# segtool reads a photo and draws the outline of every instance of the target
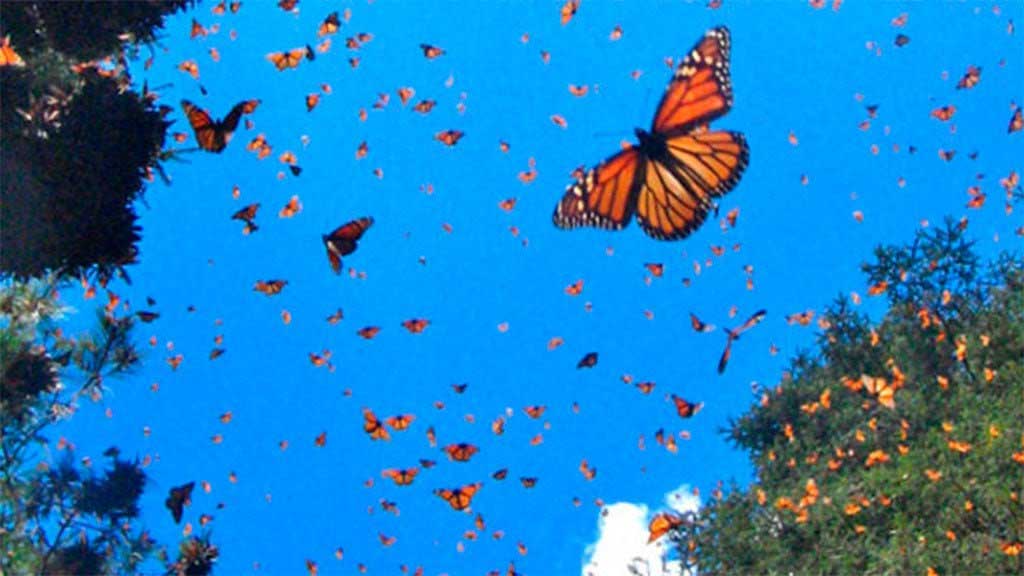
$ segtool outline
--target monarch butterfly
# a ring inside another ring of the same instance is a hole
[[[324,431],[315,437],[314,443],[316,447],[325,447],[327,438],[327,433],[328,432]]]
[[[304,57],[309,58],[313,51],[307,47],[299,47],[286,52],[275,52],[267,54],[266,58],[273,63],[278,71],[283,71],[290,68],[297,68]]]
[[[492,474],[492,478],[496,480],[503,480],[507,477],[508,471],[507,467],[496,471]]]
[[[278,295],[288,283],[286,280],[267,280],[265,281],[257,281],[254,286],[254,290],[262,293],[268,296]]]
[[[408,87],[402,87],[397,90],[397,93],[401,103],[404,107],[408,102],[415,94],[415,89]]]
[[[402,326],[407,329],[410,333],[415,334],[421,333],[430,324],[430,320],[418,318],[414,318],[402,322]]]
[[[454,392],[458,394],[463,394],[468,387],[468,383],[461,384],[452,384],[451,386]]]
[[[452,508],[459,511],[467,509],[470,506],[472,499],[482,486],[482,483],[478,482],[477,483],[466,485],[459,488],[451,489],[438,489],[434,490],[434,494],[447,501]]]
[[[462,131],[454,130],[449,129],[435,134],[435,139],[450,147],[455,146],[464,134]]]
[[[365,432],[369,435],[372,440],[390,440],[390,435],[384,425],[369,408],[363,408],[364,423],[363,426]]]
[[[814,317],[815,313],[813,310],[808,310],[803,312],[795,313],[786,316],[785,319],[788,325],[798,324],[801,326],[809,326]]]
[[[610,157],[568,187],[553,214],[554,225],[564,230],[587,226],[618,230],[625,227],[635,212],[641,229],[651,237],[661,240],[678,240],[686,237],[701,225],[712,205],[712,199],[724,195],[736,186],[749,161],[749,149],[743,135],[737,132],[709,130],[708,124],[728,112],[732,105],[732,91],[729,70],[730,34],[725,26],[708,31],[683,60],[669,84],[657,109],[649,132],[638,128],[635,132],[639,142]]]
[[[394,430],[399,431],[406,430],[415,419],[415,416],[411,414],[403,414],[389,417],[385,420],[386,424]]]
[[[381,472],[382,477],[390,479],[398,486],[403,486],[410,485],[418,474],[420,469],[414,467],[413,468],[403,469],[386,469]]]
[[[703,408],[703,403],[692,403],[672,393],[671,398],[675,405],[678,415],[682,418],[689,418],[697,414]]]
[[[422,114],[426,114],[430,112],[434,107],[436,105],[436,101],[432,100],[422,100],[414,106],[413,110]]]
[[[337,11],[336,11],[329,14],[320,25],[318,29],[318,37],[334,34],[337,32],[341,25]]]
[[[289,201],[279,212],[279,218],[291,218],[302,210],[302,206],[297,195],[293,195]]]
[[[150,323],[154,321],[160,317],[159,313],[148,311],[142,311],[136,312],[136,316],[144,323]]]
[[[597,365],[598,357],[598,352],[590,352],[585,355],[577,364],[577,369],[587,368],[591,368]]]
[[[691,325],[694,330],[698,332],[709,332],[714,330],[715,326],[706,323],[700,320],[697,316],[690,312],[690,317]]]
[[[369,227],[373,226],[374,221],[372,217],[363,217],[344,224],[328,234],[321,237],[326,248],[330,264],[336,274],[340,274],[342,266],[341,257],[350,254],[356,250],[358,241]]]
[[[569,92],[574,96],[579,97],[583,97],[588,93],[589,89],[589,85],[583,85],[581,86],[573,84],[569,84],[568,87]]]
[[[471,444],[465,443],[460,443],[456,444],[450,444],[443,449],[452,461],[467,462],[479,451],[479,448]]]
[[[224,119],[216,121],[212,119],[207,111],[199,108],[188,100],[182,100],[181,105],[192,128],[200,148],[210,152],[221,153],[230,141],[242,115],[252,113],[261,102],[255,99],[240,102],[234,106]]]
[[[661,263],[645,263],[644,266],[654,277],[662,277],[664,272],[664,265]]]
[[[520,480],[523,487],[529,489],[535,487],[538,480],[538,478],[534,477],[520,477]]]
[[[1021,131],[1024,127],[1024,117],[1022,117],[1022,109],[1018,105],[1015,109],[1010,121],[1007,132],[1010,133]]]
[[[739,327],[732,329],[727,329],[727,343],[719,362],[718,367],[718,373],[723,374],[731,354],[731,346],[733,341],[738,339],[742,333],[757,325],[766,315],[766,311],[762,309],[756,312]]]
[[[305,101],[307,112],[311,112],[319,103],[320,99],[320,93],[311,93],[306,96]]]
[[[650,522],[648,527],[649,533],[648,543],[652,543],[668,532],[682,525],[683,521],[682,517],[672,513],[667,512],[663,512],[654,516]]]
[[[0,67],[7,66],[23,67],[26,65],[23,59],[10,46],[10,35],[4,37],[0,42]]]
[[[901,33],[895,37],[894,44],[897,47],[902,47],[909,44],[910,40],[909,36]]]
[[[524,412],[531,418],[536,419],[540,418],[546,410],[546,406],[542,405],[534,405],[525,407]]]
[[[376,326],[367,326],[357,331],[357,334],[361,337],[368,340],[373,338],[380,332],[380,328]]]
[[[165,501],[165,505],[171,512],[174,519],[175,523],[180,523],[183,513],[184,506],[191,503],[191,494],[195,485],[194,481],[180,486],[171,488],[168,496]]]
[[[957,89],[971,89],[980,82],[980,77],[982,69],[983,68],[970,65],[963,76],[958,82],[956,86]]]
[[[641,393],[650,394],[653,390],[656,384],[651,381],[646,381],[642,382],[639,382],[635,385]]]
[[[567,24],[574,16],[577,12],[580,4],[580,0],[567,0],[560,9],[560,21],[563,26]]]
[[[941,121],[947,121],[951,119],[956,111],[956,107],[952,105],[947,105],[942,107],[936,108],[931,111],[931,116]]]
[[[579,465],[579,469],[581,473],[587,481],[593,480],[596,476],[597,471],[596,467],[591,467],[585,458],[583,459]]]
[[[427,44],[420,44],[420,47],[423,52],[423,55],[428,59],[434,59],[446,53],[444,50],[436,46],[431,45]]]

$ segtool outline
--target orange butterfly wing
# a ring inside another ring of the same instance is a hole
[[[583,226],[589,226],[615,230],[622,229],[632,216],[635,209],[635,188],[637,171],[640,166],[641,156],[637,148],[631,147],[606,160],[588,172],[568,189],[556,208],[553,218],[555,226],[564,229],[571,229]]]
[[[712,206],[712,198],[722,196],[736,185],[748,162],[749,150],[743,135],[737,132],[720,131],[708,132],[703,130],[665,140],[665,157],[651,160],[646,164],[639,188],[636,211],[638,223],[648,235],[661,240],[682,239],[700,227]]]
[[[701,225],[712,205],[711,199],[725,194],[736,185],[749,160],[749,149],[742,133],[708,130],[707,123],[727,113],[733,103],[729,75],[729,31],[721,26],[708,31],[680,64],[655,113],[650,133],[636,130],[641,143],[612,156],[570,187],[556,208],[553,220],[557,227],[565,229],[588,226],[610,229],[623,229],[634,212],[644,232],[658,240],[676,240],[686,237]]]
[[[182,100],[181,104],[198,143],[201,149],[213,152],[220,152],[226,145],[222,139],[218,139],[218,134],[217,125],[212,119],[207,111],[199,108],[187,100]]]

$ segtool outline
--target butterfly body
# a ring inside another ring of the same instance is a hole
[[[556,207],[552,220],[558,228],[569,229],[585,226],[616,230],[624,228],[635,213],[644,233],[659,240],[676,240],[684,238],[700,227],[713,205],[712,199],[724,195],[737,184],[749,160],[749,149],[742,133],[710,130],[707,124],[728,112],[732,104],[731,82],[729,76],[729,33],[727,28],[719,27],[708,31],[683,60],[665,91],[649,129],[635,129],[638,144],[629,146],[601,163],[571,184]]]

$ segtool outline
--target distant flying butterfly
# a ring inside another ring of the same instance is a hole
[[[274,64],[275,68],[279,71],[283,71],[292,68],[297,68],[304,57],[311,60],[315,57],[312,50],[307,46],[297,48],[284,52],[275,52],[267,54],[266,58]]]
[[[671,398],[676,408],[678,415],[682,418],[689,418],[697,414],[703,408],[703,403],[692,403],[672,393]]]
[[[454,489],[438,489],[434,491],[434,494],[447,501],[452,508],[458,511],[466,510],[470,505],[474,496],[482,486],[482,483],[478,482],[473,484],[467,485]]]
[[[278,295],[288,283],[286,280],[273,279],[275,280],[257,281],[254,286],[254,290],[262,293],[268,296]]]
[[[418,474],[419,473],[419,469],[415,467],[411,468],[405,469],[387,469],[381,472],[382,477],[390,479],[398,486],[403,486],[410,485]]]
[[[742,333],[757,325],[763,319],[766,314],[766,310],[760,310],[756,312],[740,326],[736,328],[727,330],[727,343],[719,362],[718,367],[718,374],[724,373],[726,367],[731,355],[731,346],[734,340],[738,340]]]
[[[697,316],[690,312],[690,317],[691,325],[694,330],[698,332],[710,332],[714,330],[715,326],[707,324],[700,320]]]
[[[164,505],[170,510],[174,519],[175,523],[180,523],[183,513],[184,506],[191,503],[191,495],[196,482],[191,482],[171,489]]]
[[[597,365],[598,359],[598,352],[590,352],[585,355],[577,364],[577,369],[587,368],[591,368]]]
[[[459,443],[457,444],[452,444],[444,447],[444,450],[451,460],[461,462],[468,462],[475,454],[479,452],[479,447],[466,443]]]
[[[708,31],[683,60],[668,86],[656,111],[650,131],[636,129],[639,142],[608,158],[569,187],[555,209],[552,220],[557,227],[567,229],[588,226],[617,230],[626,227],[634,212],[643,231],[658,240],[678,240],[686,237],[700,227],[713,205],[712,199],[724,195],[736,186],[748,162],[749,150],[744,136],[738,132],[710,131],[708,124],[728,112],[732,105],[732,92],[729,71],[730,36],[727,28],[719,27]]]
[[[434,59],[446,53],[442,48],[428,44],[419,44],[424,56],[428,59]]]
[[[364,407],[363,412],[364,419],[363,430],[369,435],[372,440],[390,440],[390,435],[385,427],[383,422],[379,420],[372,410]]]
[[[462,131],[454,130],[444,130],[446,131],[439,132],[435,134],[435,139],[450,147],[455,146],[464,134]]]
[[[358,241],[366,231],[373,225],[374,221],[372,217],[364,217],[349,222],[337,228],[329,234],[321,236],[327,251],[327,255],[331,266],[336,274],[340,274],[342,266],[341,257],[346,256],[355,251],[358,245]]]

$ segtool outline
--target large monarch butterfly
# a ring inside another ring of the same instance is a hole
[[[234,106],[228,114],[221,120],[214,121],[207,111],[200,108],[188,100],[182,100],[181,105],[192,128],[200,148],[210,152],[219,153],[224,150],[231,139],[242,115],[252,113],[261,101],[255,99],[240,102]]]
[[[553,221],[558,228],[567,229],[588,226],[617,230],[625,227],[635,212],[641,229],[651,237],[661,240],[678,240],[686,237],[703,223],[715,197],[722,196],[735,187],[748,163],[749,149],[743,135],[737,132],[709,130],[708,124],[728,112],[732,105],[732,92],[729,71],[730,34],[726,26],[708,30],[678,67],[657,108],[650,130],[635,129],[639,142],[610,157],[571,184],[554,210]]]
[[[337,228],[329,234],[321,236],[327,250],[327,254],[332,268],[336,274],[340,274],[342,266],[341,257],[353,253],[357,247],[358,241],[367,229],[373,225],[374,221],[373,217],[363,217],[347,223]]]
[[[473,497],[482,486],[481,482],[467,485],[454,489],[435,489],[433,493],[447,501],[452,508],[459,511],[467,509],[470,505]]]
[[[165,501],[165,505],[171,512],[174,519],[175,523],[180,523],[183,513],[184,506],[191,503],[191,494],[195,486],[195,482],[190,482],[180,486],[171,488],[168,496]]]

